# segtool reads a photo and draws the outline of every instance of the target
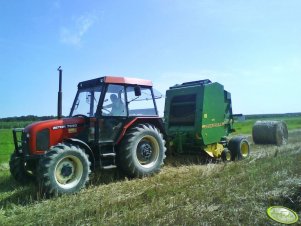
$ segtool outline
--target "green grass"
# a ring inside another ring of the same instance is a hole
[[[12,130],[10,129],[0,129],[0,163],[7,162],[9,159],[10,154],[11,154],[14,149],[13,141]]]
[[[0,164],[8,161],[10,156],[14,149],[13,139],[12,128],[23,128],[32,122],[30,121],[25,121],[21,122],[0,122]]]
[[[7,163],[0,164],[0,225],[147,225],[278,225],[266,216],[266,209],[272,205],[283,205],[296,211],[301,218],[301,179],[300,175],[301,169],[301,152],[300,129],[300,118],[286,121],[290,130],[288,144],[280,147],[269,145],[255,145],[251,142],[251,156],[247,159],[237,162],[200,165],[192,162],[183,164],[183,156],[174,159],[168,158],[160,174],[148,178],[129,180],[113,173],[97,173],[92,177],[90,185],[77,194],[46,199],[40,196],[38,188],[33,185],[21,187],[10,177]],[[253,123],[246,123],[241,126],[241,131],[250,131]]]
[[[23,128],[29,124],[33,122],[31,121],[18,121],[6,122],[2,122],[1,120],[0,125],[0,129],[4,129],[19,128]]]
[[[235,122],[234,127],[236,130],[235,134],[251,134],[252,132],[252,128],[254,124],[257,120],[253,119],[249,120],[246,120],[242,122]],[[287,126],[289,131],[301,128],[301,117],[284,117],[280,118],[266,118],[263,120],[276,120],[280,121],[281,120],[285,122],[286,122]]]

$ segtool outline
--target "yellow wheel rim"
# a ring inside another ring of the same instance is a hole
[[[231,155],[230,151],[227,151],[226,154],[226,159],[227,161],[231,161]]]
[[[136,157],[139,163],[142,167],[149,168],[153,167],[156,163],[159,157],[160,153],[160,149],[159,144],[155,137],[148,135],[147,135],[143,137],[139,142],[136,149]]]
[[[247,157],[249,154],[249,145],[245,142],[243,142],[241,146],[241,153],[243,158]]]
[[[56,164],[55,169],[54,176],[57,183],[59,187],[66,189],[70,189],[74,187],[78,184],[82,177],[83,173],[83,167],[82,163],[78,157],[70,155],[63,158]]]

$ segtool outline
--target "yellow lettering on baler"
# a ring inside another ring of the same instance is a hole
[[[202,128],[205,129],[219,127],[223,126],[226,124],[223,122],[221,123],[216,123],[204,125],[202,125]]]

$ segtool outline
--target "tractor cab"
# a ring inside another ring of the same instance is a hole
[[[152,86],[152,82],[148,80],[118,77],[109,77],[109,76],[78,83],[78,90],[70,114],[71,117],[81,115],[89,117],[98,117],[117,116],[122,117],[145,116],[157,116],[158,114],[156,104],[154,100],[159,97],[154,96]]]
[[[98,143],[105,142],[112,142],[116,143],[120,142],[122,129],[125,125],[138,118],[158,118],[158,112],[155,99],[160,98],[159,94],[155,96],[152,86],[152,82],[148,80],[109,76],[81,82],[78,85],[78,90],[70,112],[69,117],[81,117],[86,118],[86,120],[89,125],[89,132],[82,135],[90,135],[88,136],[79,138],[89,143],[94,142]]]

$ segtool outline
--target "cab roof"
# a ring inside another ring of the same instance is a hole
[[[123,84],[139,85],[144,86],[153,86],[152,81],[143,79],[134,78],[124,77],[106,76],[104,78],[104,82],[106,83]]]
[[[102,77],[94,79],[81,82],[78,84],[78,88],[84,88],[96,86],[102,84],[102,83],[111,84],[137,85],[144,86],[152,87],[153,86],[152,81],[143,79],[133,78],[125,77],[109,76],[106,76]]]

